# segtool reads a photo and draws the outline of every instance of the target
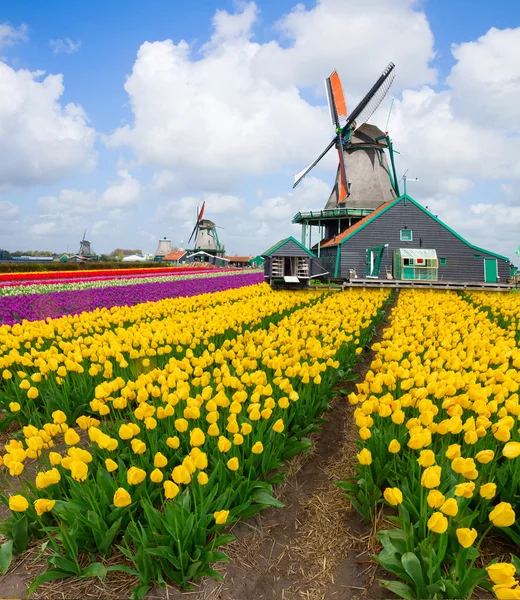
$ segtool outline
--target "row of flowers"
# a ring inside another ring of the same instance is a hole
[[[180,276],[193,273],[222,272],[232,272],[232,269],[204,268],[200,267],[192,268],[180,268],[166,272],[162,272],[158,274],[148,269],[143,269],[141,273],[127,274],[126,270],[122,270],[115,274],[110,275],[104,274],[104,271],[100,271],[100,275],[94,274],[86,276],[82,275],[79,276],[63,277],[52,279],[47,278],[24,281],[0,282],[0,290],[13,287],[28,287],[42,285],[48,285],[60,283],[75,283],[93,281],[139,279],[143,279],[160,276]]]
[[[172,356],[183,357],[186,352],[214,351],[215,346],[234,336],[244,327],[253,328],[273,323],[297,308],[314,303],[322,297],[323,292],[303,293],[273,292],[266,283],[186,298],[179,298],[108,310],[102,310],[53,320],[29,322],[0,330],[0,406],[21,424],[26,424],[38,416],[47,405],[68,406],[67,413],[71,418],[87,409],[89,397],[93,396],[96,385],[115,377],[124,380],[134,377],[151,366],[163,368]],[[48,410],[45,418],[51,418]]]
[[[131,571],[141,580],[135,595],[141,598],[154,582],[172,581],[183,586],[203,575],[219,576],[209,565],[227,558],[216,549],[232,539],[221,534],[221,526],[268,506],[280,506],[270,487],[284,475],[268,478],[285,460],[311,446],[305,436],[316,427],[316,420],[327,407],[331,389],[338,376],[352,366],[373,332],[373,324],[389,295],[379,290],[345,293],[345,301],[339,304],[337,295],[315,292],[306,293],[274,292],[262,284],[258,296],[228,304],[237,332],[216,339],[201,325],[193,326],[198,310],[184,310],[185,330],[194,332],[179,349],[172,341],[162,347],[165,360],[158,363],[160,345],[147,345],[148,350],[129,357],[127,370],[106,372],[91,395],[89,405],[75,415],[75,402],[54,392],[66,385],[75,386],[88,373],[77,373],[70,362],[61,374],[34,364],[6,381],[9,385],[29,379],[38,385],[39,413],[21,410],[30,422],[23,427],[22,437],[8,442],[3,462],[13,477],[22,477],[21,490],[4,499],[13,512],[4,530],[18,552],[31,536],[47,536],[52,552],[45,578],[100,575],[105,568],[100,561],[85,566],[84,555],[109,557],[116,545],[133,566],[129,568],[115,560],[111,569]],[[164,342],[178,330],[169,327],[167,317],[150,328],[150,335],[162,334]],[[23,478],[26,461],[35,456],[41,465],[35,478]],[[277,311],[258,319],[257,309],[268,304]],[[117,328],[122,341],[132,352],[134,339],[127,339],[124,328]],[[106,370],[107,361],[98,346],[95,364]],[[30,398],[19,394],[19,404],[30,404]],[[35,367],[40,368],[40,381],[34,381]],[[249,325],[243,328],[244,313],[249,313]]]
[[[36,294],[47,294],[55,292],[73,291],[91,289],[103,289],[111,287],[159,283],[225,276],[236,274],[236,271],[208,270],[199,270],[195,271],[188,271],[183,273],[157,276],[155,275],[146,275],[127,278],[100,278],[80,279],[76,281],[61,283],[43,283],[6,286],[0,288],[0,298]]]
[[[382,581],[385,587],[404,598],[469,598],[477,585],[489,586],[485,569],[474,568],[482,542],[490,531],[520,544],[520,530],[516,517],[520,509],[520,435],[518,430],[520,369],[520,351],[511,332],[490,321],[484,312],[452,292],[405,291],[401,293],[382,341],[372,346],[377,354],[356,394],[349,395],[360,437],[356,479],[339,484],[347,493],[353,504],[366,519],[372,518],[377,504],[383,502],[398,509],[398,515],[392,518],[397,528],[378,533],[384,548],[377,559],[383,567],[402,581]],[[520,598],[520,587],[512,575],[516,569],[510,564],[492,564],[487,569],[498,598]],[[481,295],[480,300],[494,301]]]
[[[117,286],[101,289],[90,289],[27,295],[3,298],[0,304],[0,324],[12,325],[25,320],[29,321],[60,317],[64,315],[72,315],[104,308],[109,308],[121,306],[131,306],[147,302],[155,302],[165,298],[184,297],[225,290],[259,283],[263,278],[259,272],[244,274],[234,274],[210,279],[174,280],[165,282],[151,283],[147,282],[136,286]]]
[[[72,279],[77,276],[79,278],[102,276],[116,276],[124,274],[127,276],[148,273],[162,274],[177,272],[181,272],[185,269],[190,269],[194,268],[195,262],[188,267],[150,267],[121,269],[95,269],[55,271],[35,272],[14,272],[0,273],[0,282],[7,282],[12,281],[17,282],[38,280],[36,281],[67,279]]]

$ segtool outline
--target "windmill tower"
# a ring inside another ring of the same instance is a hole
[[[294,217],[293,222],[302,224],[302,244],[312,247],[312,227],[319,226],[319,236],[317,241],[331,238],[352,225],[386,202],[400,196],[399,187],[395,168],[392,143],[388,135],[376,126],[366,123],[384,98],[395,76],[395,65],[390,62],[386,69],[354,110],[349,115],[340,79],[335,70],[325,81],[331,119],[335,132],[333,139],[313,163],[296,175],[294,179],[294,188],[312,170],[331,149],[335,147],[338,154],[338,166],[334,186],[323,210],[309,213],[299,213]],[[391,168],[387,162],[386,151],[389,155]]]
[[[205,253],[217,257],[223,257],[225,250],[219,239],[217,231],[217,227],[213,221],[203,218],[205,207],[205,201],[200,210],[197,207],[197,214],[196,223],[188,241],[188,245],[194,240],[192,253]]]
[[[80,242],[79,251],[78,250],[78,255],[83,257],[88,258],[92,257],[91,244],[89,240],[88,242],[85,238],[86,234],[86,230],[85,229],[83,238]]]
[[[156,261],[160,261],[172,250],[171,245],[171,241],[165,237],[163,239],[159,240],[157,249],[153,259]]]

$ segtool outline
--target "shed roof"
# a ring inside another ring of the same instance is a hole
[[[470,243],[454,230],[443,222],[410,196],[406,194],[385,203],[384,203],[366,217],[362,219],[352,226],[333,238],[321,244],[321,248],[343,244],[346,241],[399,202],[403,200],[409,201],[428,215],[432,219],[451,233],[469,247],[479,252],[485,253],[510,263],[510,259],[506,257],[485,249],[476,246]]]
[[[229,260],[231,262],[240,262],[247,263],[251,260],[252,256],[225,256],[225,258]]]
[[[435,259],[437,258],[437,254],[435,249],[420,249],[400,248],[399,250],[401,257],[406,258],[416,258]]]
[[[179,250],[175,251],[172,251],[166,254],[163,258],[163,260],[168,261],[175,261],[180,259],[187,252],[184,250]]]
[[[261,254],[262,257],[269,256],[284,245],[290,241],[294,242],[296,244],[310,256],[314,258],[317,256],[302,244],[296,240],[292,235],[288,237],[283,239]]]

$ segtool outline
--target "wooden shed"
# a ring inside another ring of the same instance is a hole
[[[320,243],[320,258],[322,266],[335,278],[349,280],[355,278],[462,281],[473,282],[505,282],[509,279],[511,264],[508,258],[473,245],[415,200],[406,194],[385,203],[350,227],[333,237]]]
[[[321,267],[315,254],[291,236],[280,241],[261,255],[264,260],[264,277],[266,281],[272,285],[274,284],[282,287],[305,287],[309,285],[311,278],[325,275],[325,271]]]

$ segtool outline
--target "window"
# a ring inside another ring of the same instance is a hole
[[[441,265],[442,266],[447,264],[447,259],[445,258],[439,258],[439,265]]]
[[[400,241],[413,241],[413,234],[412,230],[404,229],[400,231]]]

